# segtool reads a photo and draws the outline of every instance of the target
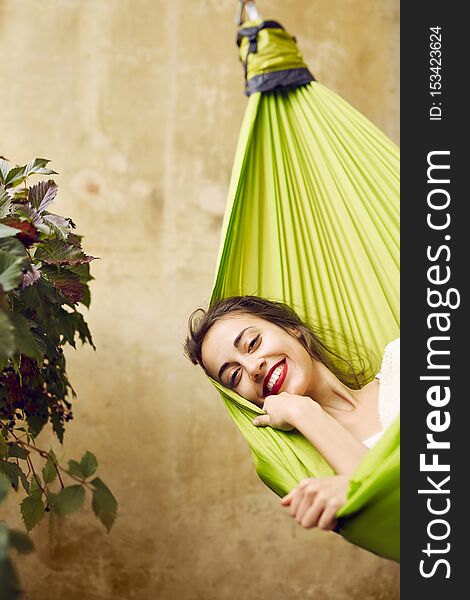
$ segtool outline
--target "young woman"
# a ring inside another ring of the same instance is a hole
[[[387,365],[386,373],[373,377],[373,369],[362,356],[357,364],[342,359],[330,351],[318,335],[287,305],[254,296],[237,296],[218,301],[199,317],[197,310],[190,317],[185,352],[192,362],[201,366],[208,375],[264,410],[264,414],[253,419],[253,426],[267,426],[286,431],[296,429],[310,441],[337,473],[334,477],[304,480],[282,500],[300,524],[307,527],[333,528],[336,524],[335,513],[345,500],[349,478],[370,447],[375,444],[399,411],[399,340],[387,345],[383,363]],[[381,386],[386,388],[387,394],[381,395]]]

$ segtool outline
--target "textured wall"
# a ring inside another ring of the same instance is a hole
[[[93,263],[92,304],[88,317],[98,350],[68,351],[70,375],[78,393],[74,419],[67,431],[64,456],[77,456],[86,448],[96,452],[102,473],[120,501],[119,518],[109,537],[87,509],[67,519],[49,544],[46,524],[33,533],[38,552],[17,562],[29,600],[175,599],[228,600],[315,598],[321,600],[398,598],[398,566],[354,547],[332,533],[300,530],[280,509],[277,499],[256,477],[247,448],[203,374],[183,358],[181,351],[188,313],[209,300],[230,169],[245,102],[241,70],[234,43],[234,0],[0,0],[0,54],[2,58],[0,153],[21,164],[38,155],[51,158],[61,188],[55,211],[72,217],[85,237],[85,249],[102,260]],[[294,34],[316,77],[343,96],[398,142],[398,0],[259,0],[264,17],[278,19]],[[6,509],[11,523],[19,521],[13,500]]]

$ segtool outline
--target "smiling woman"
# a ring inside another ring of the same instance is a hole
[[[322,335],[310,324],[305,323],[291,307],[284,303],[267,300],[256,296],[234,296],[213,302],[207,311],[200,309],[193,312],[189,320],[189,333],[185,345],[185,354],[194,364],[198,364],[209,374],[208,364],[203,358],[203,342],[210,339],[209,333],[216,324],[223,319],[232,319],[241,315],[254,318],[255,322],[248,325],[244,333],[240,327],[230,344],[237,349],[242,337],[237,339],[237,335],[241,332],[248,335],[249,343],[256,342],[255,335],[249,335],[248,327],[255,331],[262,320],[265,327],[269,324],[274,325],[277,336],[284,334],[283,341],[289,343],[297,342],[296,347],[300,344],[310,357],[321,362],[341,381],[350,388],[358,389],[373,378],[376,372],[376,365],[372,354],[364,349],[363,353],[347,360],[331,350],[322,339]],[[235,381],[221,380],[218,371],[214,378],[232,389]],[[204,350],[205,358],[213,364],[211,357],[212,353]],[[239,394],[252,401],[254,400],[237,388]],[[216,345],[222,342],[217,335],[214,340]],[[229,372],[233,375],[233,370]]]
[[[338,474],[350,474],[357,466],[370,446],[370,440],[378,441],[382,428],[379,412],[379,380],[374,378],[375,370],[367,352],[356,360],[347,360],[332,352],[309,324],[304,323],[292,308],[285,304],[253,296],[237,296],[216,301],[206,312],[200,309],[192,314],[189,320],[189,333],[185,345],[185,353],[194,364],[199,364],[209,376],[262,409],[266,413],[253,419],[254,426],[268,426],[285,431],[296,429],[310,441]]]
[[[207,334],[202,346],[202,360],[209,374],[227,387],[236,391],[245,398],[262,407],[265,399],[270,394],[278,394],[284,386],[293,393],[306,394],[309,379],[313,378],[313,362],[305,349],[298,341],[295,331],[289,333],[281,327],[255,316],[247,315],[233,315],[217,322]]]
[[[358,545],[393,559],[399,557],[399,421],[387,427],[380,409],[389,379],[384,369],[380,383],[364,345],[378,354],[399,332],[399,149],[363,116],[313,78],[293,38],[277,21],[244,22],[237,36],[245,77],[245,90],[249,97],[234,161],[209,310],[192,314],[186,348],[189,358],[204,369],[251,450],[255,468],[262,481],[280,496],[302,526],[334,527],[335,516],[341,517],[337,531]],[[262,296],[284,302],[289,306],[245,294],[255,291]],[[390,395],[397,397],[396,385]],[[341,333],[331,337],[331,330]]]

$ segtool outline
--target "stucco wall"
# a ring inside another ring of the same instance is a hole
[[[36,156],[52,158],[60,189],[55,211],[73,218],[84,237],[87,252],[102,259],[93,263],[92,303],[88,318],[97,348],[67,352],[70,375],[78,396],[62,455],[77,457],[87,448],[97,453],[102,476],[120,500],[119,519],[108,536],[88,509],[65,520],[49,544],[46,523],[33,533],[38,552],[17,562],[28,600],[176,599],[229,600],[313,598],[323,600],[398,598],[398,566],[354,547],[332,533],[300,530],[280,509],[277,498],[256,478],[248,449],[204,375],[183,358],[181,350],[189,313],[209,300],[231,165],[245,103],[241,70],[234,41],[236,0],[0,0],[0,54],[2,58],[0,153],[21,164]],[[398,142],[399,92],[398,50],[399,32],[398,0],[259,0],[263,17],[279,19],[295,36],[315,76],[343,96]],[[11,497],[5,512],[11,524],[19,523],[16,504]]]

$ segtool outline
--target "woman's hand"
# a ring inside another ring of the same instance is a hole
[[[268,426],[285,431],[289,431],[297,427],[297,423],[302,419],[302,415],[306,414],[307,410],[312,410],[321,409],[320,405],[308,397],[282,392],[278,394],[267,396],[263,405],[263,409],[266,414],[258,416],[253,420],[253,424],[257,426]]]
[[[336,513],[346,500],[349,483],[349,477],[345,475],[336,475],[331,477],[321,478],[310,478],[302,480],[299,485],[295,488],[280,501],[282,505],[289,508],[290,514],[298,524],[306,528],[318,527],[324,530],[332,530],[337,524]]]

